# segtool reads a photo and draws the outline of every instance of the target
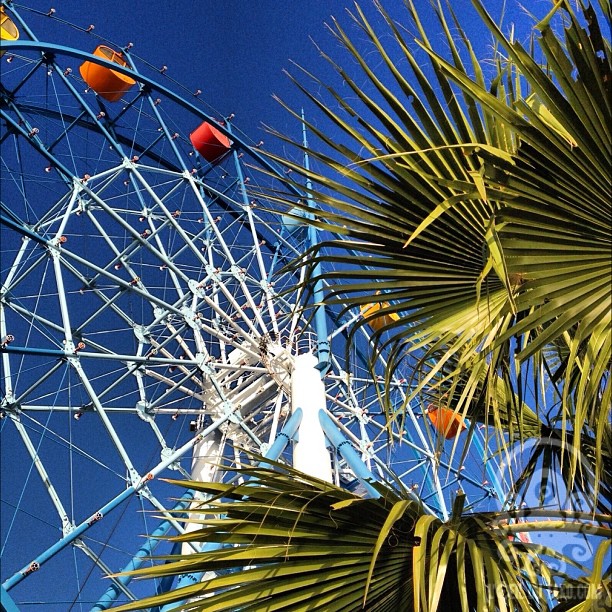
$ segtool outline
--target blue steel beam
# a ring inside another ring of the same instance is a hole
[[[377,480],[363,462],[360,456],[354,449],[351,444],[340,432],[331,419],[324,410],[319,410],[319,420],[323,430],[328,439],[334,447],[342,456],[372,498],[376,498],[380,497],[380,493],[369,484]]]
[[[97,115],[86,103],[84,99],[70,81],[67,75],[61,69],[57,71],[59,77],[72,94],[75,99],[79,101],[84,111],[96,124],[116,152],[125,157],[122,147],[114,138],[112,134],[107,130],[104,124],[97,119]],[[18,12],[13,9],[14,17],[18,20],[19,24],[32,39],[30,42],[40,42],[24,20],[21,17]],[[54,54],[42,53],[41,56],[42,63],[55,64],[54,59]],[[16,92],[15,91],[8,93],[12,98]],[[38,65],[35,70],[39,67]]]
[[[319,410],[319,419],[326,436],[335,448],[343,457],[358,479],[364,486],[372,498],[379,498],[380,494],[369,483],[378,481],[366,466],[359,455],[354,449],[351,443],[343,436],[338,428],[329,416],[324,410]],[[414,492],[409,490],[405,493],[413,500],[421,504],[426,512],[432,515],[438,515],[435,511],[421,500]]]
[[[138,482],[129,486],[121,493],[109,501],[91,516],[80,524],[72,531],[46,550],[4,582],[2,586],[8,591],[28,576],[39,569],[43,564],[69,545],[98,521],[102,519],[110,512],[132,495],[144,489],[149,481],[177,460],[192,447],[233,416],[234,411],[229,412],[216,421],[178,449],[168,457],[162,461]]]
[[[493,459],[491,459],[485,463],[485,468],[488,476],[494,488],[489,492],[494,492],[500,504],[504,504],[506,493],[505,493],[498,476],[500,471],[499,466],[497,466],[497,471],[492,464]],[[480,432],[475,430],[472,440],[480,457],[485,457],[484,445],[480,438]]]
[[[165,520],[153,531],[131,560],[121,571],[128,572],[137,569],[152,553],[161,541],[161,538],[171,529],[172,525],[169,520]],[[106,591],[98,601],[91,609],[90,612],[99,612],[108,609],[116,600],[120,593],[119,588],[113,584]],[[194,496],[194,490],[188,490],[173,509],[173,511],[178,511],[186,509]],[[119,576],[117,579],[123,586],[127,586],[133,578],[132,576]]]
[[[322,377],[327,372],[330,366],[330,344],[328,336],[325,305],[323,305],[324,299],[324,289],[321,277],[321,264],[317,262],[313,270],[315,280],[313,291],[315,329],[317,337],[317,351],[318,363],[317,367],[321,372]],[[310,167],[306,126],[304,114],[302,110],[302,124],[304,155],[304,166],[306,173],[306,188],[307,194],[306,198],[309,210],[315,211],[316,207],[311,195],[312,189],[312,183],[309,177]],[[314,225],[308,225],[308,247],[313,248],[318,242],[318,231]],[[308,212],[305,216],[312,221],[315,217],[314,212]]]
[[[278,459],[288,444],[294,437],[298,429],[302,419],[302,412],[301,408],[297,408],[286,422],[282,430],[277,436],[273,444],[272,444],[264,455],[265,458],[275,461]],[[261,462],[258,467],[270,467],[266,462]]]
[[[6,590],[5,588],[0,586],[0,612],[19,612],[19,609],[12,598]]]
[[[232,132],[213,117],[181,96],[154,80],[144,75],[136,73],[130,68],[125,67],[89,53],[73,48],[46,42],[18,40],[19,41],[3,41],[3,50],[7,53],[18,51],[40,52],[42,54],[58,54],[73,57],[80,60],[92,62],[132,78],[156,91],[184,108],[203,120],[213,123],[215,128],[232,140],[243,149],[247,150],[252,157],[265,168],[281,179],[285,176],[278,167],[238,135]],[[294,185],[287,183],[286,187],[300,197],[304,196]]]

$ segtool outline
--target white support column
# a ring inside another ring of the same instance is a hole
[[[215,430],[206,437],[194,445],[191,469],[191,476],[192,480],[200,482],[214,482],[217,478],[218,468],[222,461],[223,449],[223,441],[221,431]],[[185,522],[185,533],[200,529],[204,526],[197,522]],[[185,555],[194,553],[194,544],[190,543],[184,543],[181,548],[181,554]],[[191,507],[197,508],[205,498],[203,494],[196,492]],[[196,511],[188,516],[197,520],[204,517]],[[195,552],[199,551],[201,546],[200,544],[195,544]],[[198,427],[201,427],[202,423],[198,421]]]
[[[215,431],[194,446],[191,470],[191,478],[196,481],[201,482],[214,482],[222,459],[223,449],[221,448],[222,440],[222,436],[219,431]],[[202,424],[198,423],[199,427]]]
[[[324,385],[321,379],[320,371],[316,369],[317,359],[312,353],[298,355],[295,359],[291,382],[292,412],[299,408],[303,410],[303,417],[298,432],[298,441],[294,444],[293,461],[293,467],[309,475],[333,483],[333,478],[330,454],[326,446],[324,433],[321,427],[318,416],[319,410],[325,409],[325,394]]]

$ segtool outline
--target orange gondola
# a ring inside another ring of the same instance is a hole
[[[213,163],[225,154],[230,149],[231,143],[229,138],[208,122],[204,122],[191,133],[189,137],[191,142],[194,147],[203,158],[210,163]]]
[[[433,404],[427,405],[427,414],[434,428],[447,439],[454,438],[466,428],[465,422],[462,417],[451,409]]]
[[[110,102],[118,101],[137,81],[128,76],[106,67],[86,60],[79,68],[82,77],[88,86],[103,98]],[[94,50],[93,55],[100,57],[123,67],[127,67],[127,63],[122,54],[105,45],[100,45]]]

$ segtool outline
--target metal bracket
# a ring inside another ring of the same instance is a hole
[[[191,308],[187,307],[181,308],[181,313],[183,316],[186,324],[194,330],[198,330],[199,328],[196,321],[196,314]]]
[[[221,405],[222,413],[225,416],[229,415],[229,421],[235,424],[240,424],[240,419],[237,415],[234,405],[230,401],[224,400]]]
[[[274,295],[273,284],[265,279],[262,279],[259,283],[263,290],[266,295],[270,296]]]
[[[208,364],[210,359],[205,353],[200,352],[195,354],[195,359],[198,369],[205,374],[211,376],[214,372],[213,368]]]
[[[203,285],[209,280],[208,277],[203,280],[199,282],[193,279],[188,279],[188,286],[191,292],[195,295],[199,297],[204,298],[206,294],[205,290]]]
[[[149,403],[140,399],[136,404],[137,415],[145,422],[151,422],[154,418],[154,414]]]
[[[138,472],[133,468],[129,468],[128,471],[128,475],[130,483],[131,486],[137,487],[140,483],[142,479],[142,478]]]
[[[246,273],[245,269],[242,268],[234,264],[233,264],[230,269],[231,274],[238,280],[243,282],[246,278]]]
[[[150,344],[150,333],[146,330],[145,326],[138,324],[134,324],[133,329],[135,335],[138,341],[144,344]]]
[[[20,413],[22,412],[21,405],[15,398],[10,389],[0,403],[0,413],[2,417],[5,417],[7,413],[14,417],[18,418]]]
[[[175,451],[169,447],[165,447],[161,450],[160,457],[163,462],[173,455]],[[168,465],[168,469],[176,471],[176,470],[180,470],[180,464],[175,461]]]
[[[124,169],[129,170],[133,170],[136,166],[134,162],[130,159],[128,157],[124,157],[122,161],[122,165]]]
[[[363,409],[358,411],[356,415],[359,422],[363,424],[365,424],[369,423],[370,419],[370,418],[365,409]]]
[[[374,457],[373,446],[371,442],[367,442],[363,440],[359,440],[359,449],[362,453],[362,454],[366,455],[371,458],[373,458]]]
[[[64,517],[62,521],[62,534],[64,537],[66,536],[76,529],[76,526],[74,522],[70,522],[70,520],[68,517]]]
[[[153,498],[152,494],[150,490],[147,486],[143,486],[137,491],[137,495],[145,499],[150,500]]]
[[[221,280],[221,271],[209,264],[205,267],[208,276],[212,281],[216,282],[220,282]]]

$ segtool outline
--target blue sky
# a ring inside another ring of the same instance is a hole
[[[192,91],[201,90],[203,99],[222,115],[235,114],[235,124],[255,141],[268,140],[267,146],[273,146],[271,139],[264,134],[262,124],[270,125],[284,133],[300,135],[300,127],[271,97],[276,94],[296,110],[308,102],[282,71],[287,68],[294,74],[299,74],[292,61],[311,70],[318,76],[330,77],[338,85],[327,62],[321,58],[316,45],[333,57],[338,57],[338,43],[332,39],[325,25],[334,17],[351,32],[356,32],[346,11],[355,9],[352,0],[293,2],[269,0],[180,1],[172,4],[140,1],[127,3],[114,0],[82,3],[75,0],[65,0],[56,6],[56,17],[84,26],[94,24],[94,34],[106,37],[119,45],[134,42],[133,52],[157,67],[167,66],[167,75]],[[468,34],[480,33],[476,14],[466,0],[452,4],[462,17]],[[503,22],[507,28],[512,23],[525,24],[526,16],[513,2],[509,2]],[[490,53],[489,38],[475,35],[470,39],[478,55]],[[405,23],[403,2],[385,2],[386,9]],[[502,0],[484,2],[496,19],[501,16]],[[372,2],[362,2],[365,13],[376,23],[377,17]],[[426,6],[428,0],[419,0],[416,4]],[[355,40],[363,38],[357,31]]]
[[[290,66],[290,59],[311,67],[319,55],[309,37],[319,41],[328,38],[323,24],[331,14],[340,15],[353,3],[346,0],[331,2],[320,0],[308,2],[279,2],[275,0],[248,2],[234,0],[219,2],[180,1],[171,5],[159,2],[132,2],[126,11],[126,3],[113,0],[88,4],[87,12],[82,10],[82,3],[71,0],[58,5],[56,15],[78,23],[94,23],[96,32],[120,43],[134,42],[133,52],[157,66],[167,65],[167,75],[193,91],[202,90],[202,97],[222,115],[236,114],[235,124],[257,141],[262,135],[261,124],[266,123],[282,129],[291,129],[293,124],[272,99],[273,93],[298,104],[299,95],[281,71]]]

